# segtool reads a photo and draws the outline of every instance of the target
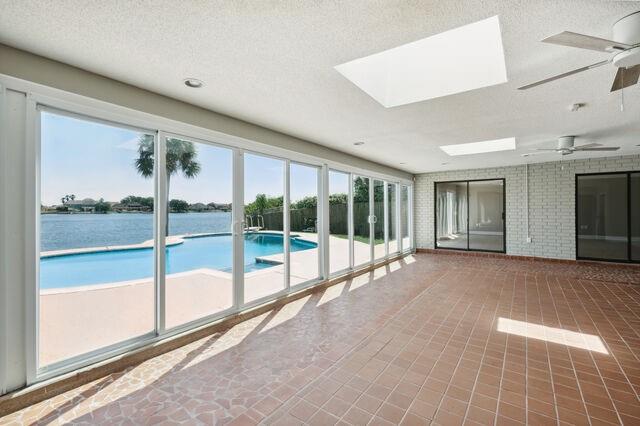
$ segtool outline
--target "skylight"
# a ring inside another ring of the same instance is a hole
[[[498,15],[493,17],[457,28],[336,66],[335,69],[357,86],[387,108],[454,94],[507,82],[506,69]]]
[[[513,137],[502,139],[460,144],[440,146],[443,151],[451,156],[475,154],[511,150],[515,150],[515,138]]]

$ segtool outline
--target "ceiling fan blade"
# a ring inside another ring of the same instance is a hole
[[[546,148],[548,149],[542,148],[538,148],[535,150],[540,151],[557,151],[557,149],[555,148]]]
[[[628,68],[618,68],[613,84],[611,88],[611,92],[612,92],[634,85],[637,83],[640,77],[640,65],[636,65]]]
[[[549,154],[549,152],[532,152],[528,153],[520,154],[524,157],[526,157],[538,155],[542,155]]]
[[[542,42],[553,44],[585,49],[607,52],[626,50],[634,46],[627,44],[592,36],[585,35],[569,31],[565,31],[558,34],[543,39]]]
[[[574,148],[574,151],[616,151],[620,149],[620,147],[599,147],[587,148],[578,147]]]
[[[518,90],[524,90],[556,80],[575,74],[608,64],[611,60],[605,60],[593,64],[560,74],[541,80],[537,82],[526,85],[518,88]]]
[[[573,148],[579,149],[595,147],[601,146],[601,144],[597,143],[588,143],[590,144],[585,144],[577,146],[576,146]]]

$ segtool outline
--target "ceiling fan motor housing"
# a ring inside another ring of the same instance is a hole
[[[558,138],[558,149],[569,149],[574,147],[574,144],[575,136],[562,136]]]
[[[619,20],[613,26],[613,39],[616,41],[631,45],[635,45],[640,43],[640,10]],[[613,62],[616,67],[630,67],[640,64],[640,46],[635,47],[619,53],[613,58]]]

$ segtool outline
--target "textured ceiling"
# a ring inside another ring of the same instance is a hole
[[[560,158],[553,154],[524,158],[520,154],[536,147],[553,147],[555,137],[566,134],[585,135],[583,142],[598,142],[623,146],[617,154],[640,153],[640,84],[625,92],[625,112],[620,112],[620,93],[608,94],[614,74],[614,66],[606,66],[520,93],[517,86],[607,58],[606,54],[538,43],[541,38],[565,30],[611,38],[611,26],[618,18],[640,9],[640,2],[547,0],[463,1],[352,0],[344,1],[172,1],[0,0],[0,42],[166,95],[413,173],[555,160]],[[505,84],[403,106],[386,109],[333,70],[336,65],[495,15],[500,17],[508,79]],[[449,158],[437,146],[502,138],[516,136],[518,151]],[[187,76],[206,81],[205,89],[187,89],[181,82]],[[574,113],[568,110],[569,104],[583,101],[588,107]],[[565,159],[604,155],[580,153]],[[353,146],[354,141],[365,141],[363,146]]]

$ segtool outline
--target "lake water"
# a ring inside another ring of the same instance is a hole
[[[119,214],[51,214],[41,215],[41,251],[136,244],[153,239],[153,214],[133,213],[125,213]],[[202,233],[209,233],[230,232],[231,224],[231,212],[207,212],[205,213],[170,213],[169,218],[169,235],[178,235]]]

